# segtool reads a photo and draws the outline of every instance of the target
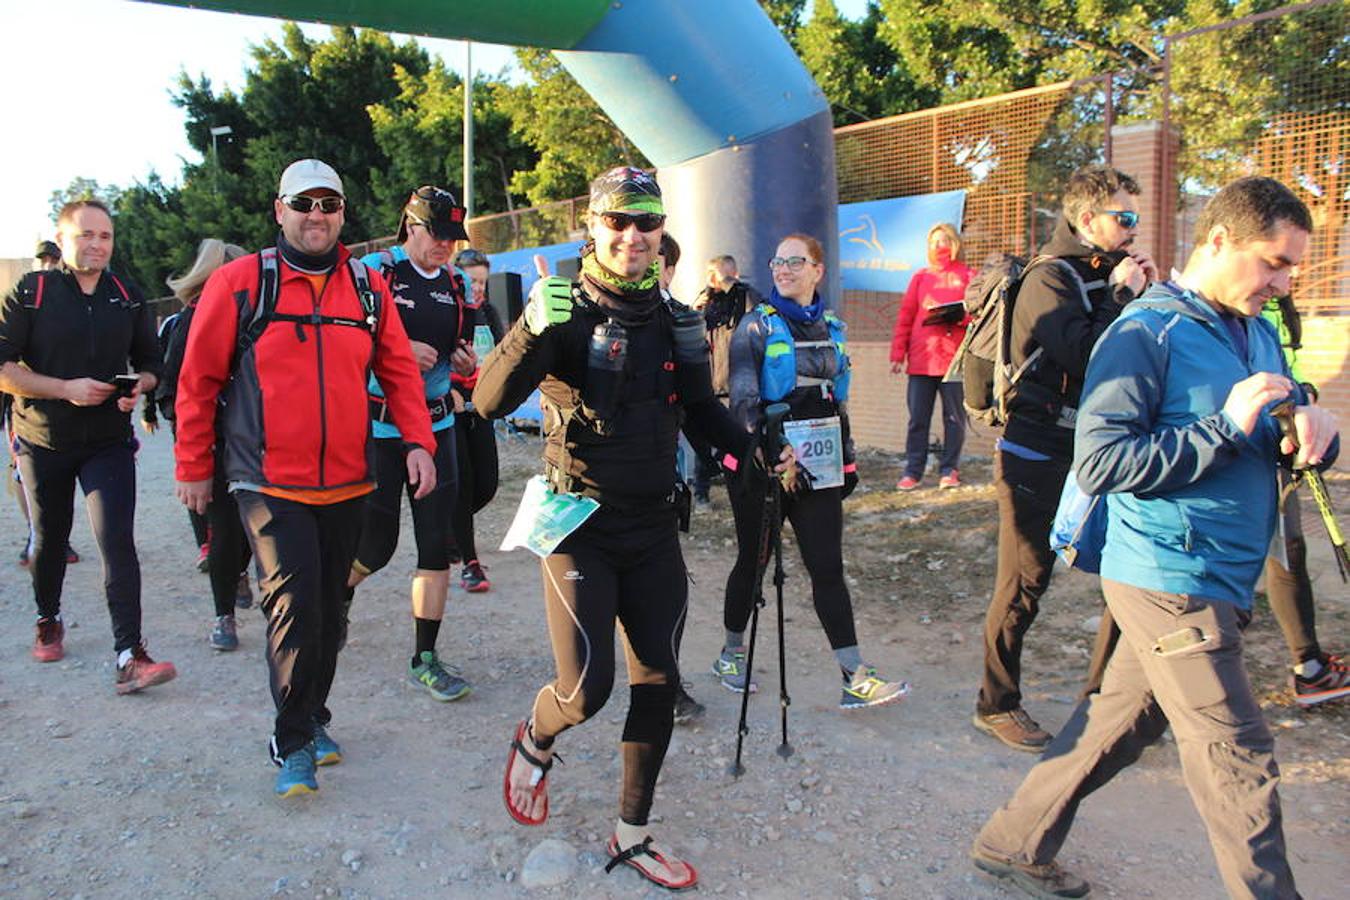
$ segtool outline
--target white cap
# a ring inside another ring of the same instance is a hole
[[[279,197],[298,195],[311,190],[323,188],[329,189],[341,196],[345,196],[341,180],[337,172],[329,165],[318,159],[300,159],[287,166],[281,177],[278,192]]]

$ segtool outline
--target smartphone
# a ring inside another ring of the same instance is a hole
[[[1152,648],[1154,654],[1160,656],[1171,656],[1208,643],[1210,638],[1197,627],[1187,627],[1160,637],[1155,642]]]
[[[135,389],[139,383],[139,376],[132,374],[121,374],[113,376],[113,383],[116,389],[117,395],[121,397],[132,397]]]

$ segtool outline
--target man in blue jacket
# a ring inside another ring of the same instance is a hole
[[[1313,223],[1307,209],[1287,188],[1270,178],[1250,177],[1229,184],[1210,201],[1197,224],[1195,249],[1176,281],[1155,284],[1106,331],[1091,356],[1076,427],[1075,472],[1084,491],[1107,495],[1108,529],[1101,570],[1105,600],[1123,635],[1105,671],[1101,692],[1084,700],[1008,803],[988,820],[971,851],[975,865],[1039,897],[1084,897],[1089,886],[1054,863],[1082,799],[1135,760],[1172,725],[1186,783],[1210,837],[1226,888],[1234,898],[1296,898],[1282,831],[1272,739],[1242,664],[1242,631],[1251,618],[1252,596],[1276,521],[1275,466],[1291,447],[1270,410],[1287,399],[1295,402],[1296,465],[1329,465],[1337,449],[1335,417],[1308,400],[1289,375],[1276,333],[1259,315],[1265,301],[1288,290],[1292,271],[1304,255]]]

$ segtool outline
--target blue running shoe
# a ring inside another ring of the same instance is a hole
[[[289,797],[312,793],[318,790],[316,775],[315,745],[311,742],[287,755],[283,760],[281,769],[277,776],[275,787],[276,794],[282,797]]]
[[[325,766],[335,765],[341,762],[342,758],[340,745],[328,734],[324,726],[316,722],[314,728],[312,745],[316,759],[316,765]]]

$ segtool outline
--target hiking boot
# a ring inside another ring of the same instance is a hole
[[[1306,708],[1344,697],[1350,696],[1350,668],[1340,656],[1328,655],[1321,659],[1322,667],[1318,674],[1309,679],[1294,673],[1293,684],[1296,702],[1300,706]]]
[[[899,480],[896,484],[896,489],[900,491],[911,491],[917,489],[920,484],[920,479],[906,475]]]
[[[167,682],[176,677],[176,670],[173,664],[168,662],[156,663],[148,654],[141,644],[131,650],[131,656],[126,665],[118,667],[115,687],[117,694],[127,694]]]
[[[232,614],[217,617],[209,639],[210,646],[214,649],[220,651],[235,651],[239,645],[235,618]]]
[[[1062,898],[1082,898],[1090,895],[1090,886],[1082,879],[1066,871],[1054,862],[1043,865],[1026,865],[1000,859],[977,848],[971,851],[971,859],[976,868],[1001,880],[1009,882],[1030,896],[1044,900],[1058,900]]]
[[[491,583],[485,574],[484,568],[476,558],[467,562],[461,571],[461,588],[467,592],[478,593],[489,591],[491,587]]]
[[[26,545],[20,552],[18,562],[19,567],[28,568],[30,561],[30,556],[29,549]]]
[[[311,742],[287,755],[281,762],[281,769],[276,778],[275,793],[282,797],[289,797],[312,793],[318,790],[316,774],[316,755],[315,744]]]
[[[413,683],[424,687],[436,700],[444,702],[458,700],[469,694],[472,688],[469,682],[459,675],[453,667],[446,667],[441,662],[434,651],[420,651],[417,664],[410,664],[409,677]]]
[[[37,621],[35,639],[32,649],[33,658],[39,662],[55,662],[61,660],[64,656],[63,640],[64,634],[64,625],[59,619],[51,618],[42,618]]]
[[[1044,730],[1020,707],[1008,712],[988,714],[976,713],[971,721],[977,729],[991,735],[1012,749],[1037,753],[1041,752],[1051,741],[1053,736]]]
[[[241,572],[236,588],[235,605],[237,609],[247,609],[252,607],[254,600],[247,572]]]
[[[77,551],[76,551],[67,543],[66,552],[66,560],[67,564],[75,564],[80,562],[81,558]]]
[[[750,692],[757,692],[757,684],[750,678],[746,662],[746,654],[744,646],[737,648],[724,648],[712,668],[712,672],[728,690],[738,693],[746,692],[747,686]]]
[[[962,483],[960,479],[959,470],[953,469],[949,473],[942,475],[939,481],[939,488],[943,489],[960,487]]]
[[[881,678],[874,667],[863,666],[856,669],[851,678],[843,684],[840,705],[841,709],[856,709],[883,705],[903,699],[910,692],[910,685],[906,682],[888,682]]]
[[[199,548],[199,555],[196,564],[197,571],[201,573],[207,573],[209,569],[209,543],[202,543]]]
[[[315,765],[322,766],[336,765],[341,762],[342,758],[340,745],[327,733],[325,726],[316,722],[314,726],[312,742],[308,745],[315,759]]]
[[[674,722],[678,725],[689,724],[702,717],[707,709],[687,693],[684,682],[676,688],[674,712]]]

